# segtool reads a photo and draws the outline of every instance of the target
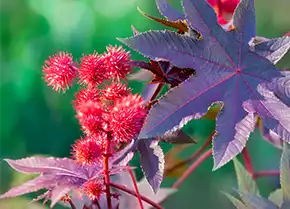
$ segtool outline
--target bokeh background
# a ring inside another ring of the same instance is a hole
[[[35,155],[65,157],[70,156],[70,146],[81,134],[72,105],[73,94],[78,88],[73,86],[66,94],[59,94],[54,92],[42,81],[42,65],[49,55],[61,51],[69,51],[77,60],[84,53],[91,53],[95,50],[102,53],[107,45],[120,44],[115,37],[130,37],[132,33],[130,25],[134,25],[140,32],[150,29],[162,29],[163,27],[147,19],[136,11],[138,6],[147,13],[155,16],[159,16],[153,0],[1,0],[0,6],[1,40],[0,44],[1,76],[0,90],[1,94],[1,111],[0,176],[0,193],[4,192],[12,186],[19,184],[27,179],[27,176],[14,172],[1,159],[6,158],[15,159]],[[213,159],[209,159],[202,165],[183,183],[178,192],[173,195],[163,204],[165,208],[220,209],[234,208],[220,191],[231,192],[236,186],[236,180],[232,162],[212,173]],[[272,37],[282,36],[290,30],[290,20],[289,16],[290,6],[290,0],[256,0],[257,20],[257,32],[259,36]],[[280,151],[263,140],[261,134],[257,130],[251,137],[248,145],[254,164],[255,170],[264,169],[277,169]],[[192,122],[186,131],[200,143],[189,146],[181,152],[178,158],[186,158],[194,151],[211,132],[214,126],[214,121],[206,118]],[[0,209],[6,209],[49,208],[40,204],[27,204],[34,195],[27,195],[23,197],[5,200],[0,200]],[[258,184],[262,189],[261,194],[267,196],[272,189],[280,185],[277,177],[259,179]],[[142,92],[144,84],[132,80],[129,84],[135,92]],[[278,64],[282,69],[290,68],[290,59],[289,54]],[[175,176],[166,178],[162,185],[164,187],[170,186],[179,176],[178,172]],[[179,0],[168,0],[177,8],[181,8]],[[133,59],[143,59],[139,54],[132,52]],[[171,145],[162,145],[166,152],[171,149]],[[143,176],[137,168],[136,174],[139,180]],[[138,156],[133,160],[132,165],[138,165]]]

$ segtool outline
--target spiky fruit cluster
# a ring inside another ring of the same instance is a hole
[[[45,79],[49,85],[53,86],[54,91],[61,89],[64,91],[71,85],[74,78],[78,77],[78,83],[84,87],[75,94],[75,98],[73,105],[76,111],[76,116],[85,135],[73,145],[72,152],[74,158],[78,163],[88,165],[97,164],[105,155],[106,145],[109,140],[110,144],[110,152],[121,142],[129,142],[140,132],[147,111],[140,96],[132,94],[130,88],[120,82],[131,71],[130,58],[130,53],[119,47],[108,46],[103,54],[98,54],[96,51],[91,54],[83,55],[80,60],[79,68],[74,64],[72,55],[62,52],[47,60],[43,69]]]

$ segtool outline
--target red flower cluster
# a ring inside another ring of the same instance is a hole
[[[207,1],[214,9],[217,15],[219,24],[224,25],[228,23],[232,18],[234,11],[238,4],[239,4],[240,0],[207,0]]]
[[[44,68],[45,79],[48,83],[48,85],[52,85],[54,90],[61,88],[65,90],[72,84],[72,80],[78,76],[79,80],[79,84],[85,85],[85,87],[76,93],[73,105],[76,111],[76,118],[78,119],[85,136],[79,140],[74,144],[72,153],[76,161],[81,164],[92,165],[100,162],[108,151],[106,145],[109,144],[109,151],[111,155],[115,146],[122,142],[130,142],[141,130],[147,111],[143,103],[143,99],[138,95],[133,95],[128,87],[120,82],[131,71],[130,60],[130,54],[120,47],[116,47],[108,46],[106,52],[102,54],[95,52],[91,54],[83,56],[80,60],[79,69],[73,64],[72,56],[63,52],[48,60]]]

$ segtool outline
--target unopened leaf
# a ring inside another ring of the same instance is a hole
[[[236,174],[237,178],[239,191],[243,192],[241,193],[246,193],[252,195],[258,195],[259,193],[258,188],[256,183],[251,176],[240,162],[235,158],[233,160]]]
[[[246,205],[241,201],[233,196],[227,193],[223,192],[223,193],[232,203],[237,209],[248,209]]]
[[[255,195],[247,194],[240,192],[239,191],[240,196],[244,199],[246,199],[249,204],[250,204],[253,209],[279,209],[279,207],[269,200],[265,198]]]

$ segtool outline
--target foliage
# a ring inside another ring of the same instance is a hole
[[[275,66],[290,49],[290,37],[286,36],[272,39],[256,36],[256,14],[254,0],[228,1],[182,0],[183,12],[179,12],[169,5],[166,0],[156,0],[157,8],[164,18],[160,18],[146,14],[138,8],[139,12],[150,19],[173,30],[140,32],[132,26],[133,37],[119,40],[140,53],[150,61],[132,60],[129,52],[120,47],[109,45],[103,55],[96,52],[82,55],[79,62],[74,60],[72,54],[62,51],[51,56],[43,66],[44,81],[56,91],[67,92],[71,86],[81,85],[72,104],[83,135],[72,145],[72,158],[33,157],[16,160],[5,159],[7,163],[17,172],[40,175],[4,193],[0,198],[14,197],[43,189],[47,190],[44,194],[37,197],[34,201],[44,199],[44,202],[51,200],[51,208],[59,201],[75,209],[111,208],[128,207],[121,204],[129,194],[135,197],[140,208],[144,208],[144,204],[159,208],[163,207],[158,203],[166,200],[153,195],[151,200],[141,192],[132,172],[133,167],[128,166],[136,152],[140,152],[140,167],[152,189],[157,196],[164,177],[172,173],[179,178],[172,186],[174,191],[207,159],[213,154],[214,171],[233,159],[238,181],[240,200],[226,193],[225,194],[237,208],[289,208],[289,156],[286,143],[290,142],[290,72]],[[277,171],[255,172],[246,144],[256,127],[259,127],[266,140],[281,148],[284,141],[280,175],[281,188],[270,195],[269,200],[261,197],[256,182],[252,179],[264,175],[277,175]],[[174,153],[172,166],[165,165],[167,159],[160,144],[192,144],[201,141],[188,135],[190,124],[208,118],[216,121],[216,127],[191,157],[180,161],[178,156]],[[127,75],[132,72],[132,67],[143,68],[145,72],[137,72],[130,77],[139,81],[150,80],[142,96],[136,94],[127,85]],[[112,180],[117,176],[121,176],[128,171],[133,183],[132,189],[126,186],[126,182]],[[234,158],[241,152],[245,167]],[[173,171],[182,168],[178,173]],[[187,168],[188,162],[193,164]]]
[[[240,196],[242,201],[238,200],[233,196],[229,194],[225,193],[225,194],[234,205],[239,209],[253,208],[262,209],[289,208],[289,189],[290,169],[290,164],[289,151],[288,144],[284,143],[281,157],[280,170],[280,179],[281,189],[276,190],[269,195],[268,199],[262,197],[256,192],[257,190],[256,186],[253,186],[256,184],[254,180],[251,176],[245,169],[238,161],[239,160],[234,159],[234,164],[236,169],[236,173],[238,181],[238,191],[237,191]]]

